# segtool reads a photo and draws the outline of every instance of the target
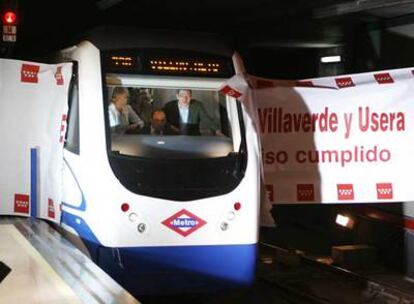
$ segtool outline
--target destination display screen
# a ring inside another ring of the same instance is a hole
[[[216,77],[230,77],[234,75],[234,70],[232,64],[231,58],[227,58],[213,55],[197,53],[192,53],[172,51],[144,50],[136,51],[126,50],[108,53],[104,56],[105,60],[104,64],[107,72],[139,74],[174,75],[183,76]]]

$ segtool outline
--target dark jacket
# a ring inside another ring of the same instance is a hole
[[[217,131],[219,128],[218,124],[209,116],[201,102],[193,99],[190,103],[189,110],[188,123],[180,128],[180,118],[178,106],[178,100],[174,100],[169,102],[165,105],[163,109],[166,114],[167,122],[178,129],[181,129],[181,134],[196,135],[200,135],[200,123],[206,126],[213,131]]]

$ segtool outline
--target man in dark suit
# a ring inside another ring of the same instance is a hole
[[[164,111],[168,122],[172,128],[181,134],[194,135],[200,135],[200,122],[207,126],[214,135],[223,135],[219,129],[219,125],[208,115],[202,103],[196,100],[192,99],[192,92],[188,89],[181,89],[177,91],[177,100],[169,101],[164,107]]]
[[[150,124],[147,124],[141,129],[140,134],[162,135],[179,135],[179,132],[174,130],[167,122],[165,112],[162,110],[154,110],[151,115]]]

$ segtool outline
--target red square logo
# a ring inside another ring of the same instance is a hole
[[[49,198],[48,201],[48,216],[49,218],[53,218],[54,220],[55,216],[55,211],[54,202],[53,200]]]
[[[266,192],[268,199],[270,202],[274,202],[274,186],[271,184],[267,184],[269,185],[265,185]]]
[[[377,198],[380,199],[393,199],[393,192],[392,183],[377,183],[376,186],[377,194]]]
[[[315,199],[314,185],[312,184],[297,184],[297,200],[300,201],[314,201]]]
[[[236,98],[238,98],[243,95],[242,94],[236,90],[227,85],[220,90],[220,91],[222,94],[230,96]]]
[[[14,212],[28,214],[29,212],[29,195],[23,194],[15,194],[14,197]]]
[[[57,70],[55,74],[56,84],[59,85],[63,85],[64,83],[62,72],[62,67],[60,66],[56,68],[58,69]]]
[[[385,84],[394,83],[394,81],[390,74],[388,73],[377,73],[379,74],[374,74],[374,77],[378,83],[379,84]]]
[[[353,184],[337,184],[337,190],[338,200],[352,200],[354,199],[354,195]]]
[[[355,86],[351,77],[342,77],[340,78],[335,78],[336,83],[338,87],[338,88],[342,88],[351,87]]]
[[[206,222],[192,213],[184,209],[173,215],[162,222],[166,226],[177,233],[185,237],[197,230],[206,224]]]
[[[38,83],[38,74],[40,69],[40,65],[22,64],[21,71],[21,82],[32,83]]]

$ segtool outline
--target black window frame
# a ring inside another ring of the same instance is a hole
[[[68,96],[68,105],[67,122],[67,126],[65,136],[64,148],[69,151],[78,155],[80,154],[80,140],[79,109],[79,92],[78,69],[78,65],[77,61],[72,61],[72,74],[69,87]],[[76,106],[76,112],[72,113],[73,107]],[[73,133],[69,131],[74,127]],[[70,134],[73,134],[73,137],[70,137]]]

